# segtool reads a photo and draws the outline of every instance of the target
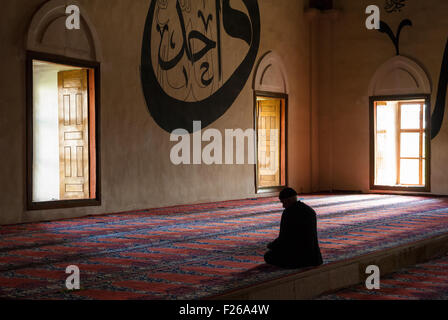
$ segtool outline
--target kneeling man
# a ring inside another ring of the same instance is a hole
[[[266,263],[285,268],[300,268],[321,265],[323,262],[318,242],[316,213],[312,208],[298,200],[298,196],[296,191],[290,188],[287,188],[280,192],[279,198],[285,209],[282,215],[280,229],[279,237],[267,245],[269,250],[264,256]]]

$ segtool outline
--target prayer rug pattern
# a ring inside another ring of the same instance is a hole
[[[263,260],[266,244],[278,235],[282,207],[274,197],[196,205],[181,206],[67,220],[0,227],[0,298],[27,299],[198,299],[212,297],[229,291],[300,272],[300,270],[284,270],[265,265]],[[319,239],[325,265],[331,263],[439,235],[448,233],[448,198],[386,195],[314,195],[302,197],[302,201],[313,207],[317,211]],[[66,268],[69,264],[79,266],[81,274],[81,291],[69,291],[65,290]]]

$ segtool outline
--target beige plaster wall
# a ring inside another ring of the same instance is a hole
[[[366,15],[365,10],[368,5],[377,4],[382,10],[381,19],[388,23],[395,33],[402,19],[408,18],[414,23],[413,27],[403,29],[401,37],[401,54],[418,62],[427,73],[432,85],[432,109],[434,106],[443,54],[448,35],[448,20],[446,16],[448,9],[448,2],[436,0],[416,1],[408,1],[402,12],[388,14],[384,9],[385,1],[375,0],[335,0],[335,6],[339,12],[338,18],[334,24],[334,44],[332,52],[327,53],[333,56],[332,74],[334,79],[332,87],[320,92],[321,96],[332,97],[331,101],[325,102],[319,107],[332,115],[332,119],[327,121],[322,117],[320,132],[331,132],[331,139],[321,141],[320,149],[332,150],[332,175],[331,186],[333,190],[354,190],[369,191],[369,104],[368,87],[375,72],[384,62],[395,56],[395,49],[387,35],[374,31],[370,31],[365,28]],[[432,193],[448,195],[448,172],[445,168],[448,161],[448,118],[446,114],[441,132],[432,142],[431,180],[432,184]],[[325,163],[321,170],[326,170],[329,164]]]
[[[237,166],[173,166],[169,160],[170,149],[174,144],[169,141],[169,134],[158,127],[148,112],[141,87],[139,71],[142,35],[150,0],[84,0],[78,1],[87,12],[97,32],[102,54],[101,67],[101,126],[102,206],[98,207],[36,211],[27,211],[25,204],[26,101],[25,88],[25,36],[33,15],[45,1],[41,0],[7,0],[2,2],[2,18],[0,22],[2,76],[0,82],[0,182],[0,224],[8,224],[42,220],[47,220],[172,205],[255,197],[254,170],[253,165]],[[308,26],[303,16],[304,0],[260,0],[259,4],[261,13],[261,41],[259,57],[269,50],[274,50],[282,59],[285,66],[290,87],[288,129],[288,179],[291,186],[302,192],[310,191],[309,85],[309,51]],[[252,75],[234,105],[212,127],[220,130],[238,128],[244,129],[253,127],[253,104]]]

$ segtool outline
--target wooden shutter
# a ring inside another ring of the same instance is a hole
[[[266,187],[281,186],[280,176],[281,177],[280,165],[281,149],[280,137],[281,135],[281,100],[277,99],[271,99],[258,101],[258,181],[259,187]],[[272,135],[271,133],[276,133]]]
[[[88,93],[87,70],[73,70],[73,71],[58,72],[59,113],[60,176],[60,194],[61,200],[89,199],[90,195],[89,188],[89,126]]]

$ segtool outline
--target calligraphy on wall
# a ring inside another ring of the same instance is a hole
[[[149,112],[160,127],[169,132],[180,128],[192,132],[192,121],[201,121],[204,128],[219,119],[229,109],[244,87],[254,66],[260,43],[260,14],[257,0],[234,0],[230,5],[230,0],[152,0],[150,6],[144,30],[141,63],[141,82]]]
[[[406,5],[406,0],[386,0],[385,8],[386,12],[391,13],[397,12],[401,12],[402,8],[404,8]]]
[[[447,40],[444,51],[442,61],[436,99],[433,113],[431,117],[431,139],[435,139],[439,134],[441,130],[445,114],[446,104],[446,99],[448,92],[448,40]],[[397,56],[400,55],[400,36],[403,29],[407,26],[412,27],[413,25],[412,21],[408,19],[404,19],[400,24],[395,35],[387,22],[381,21],[380,26],[379,32],[387,34],[392,41],[395,47]]]

